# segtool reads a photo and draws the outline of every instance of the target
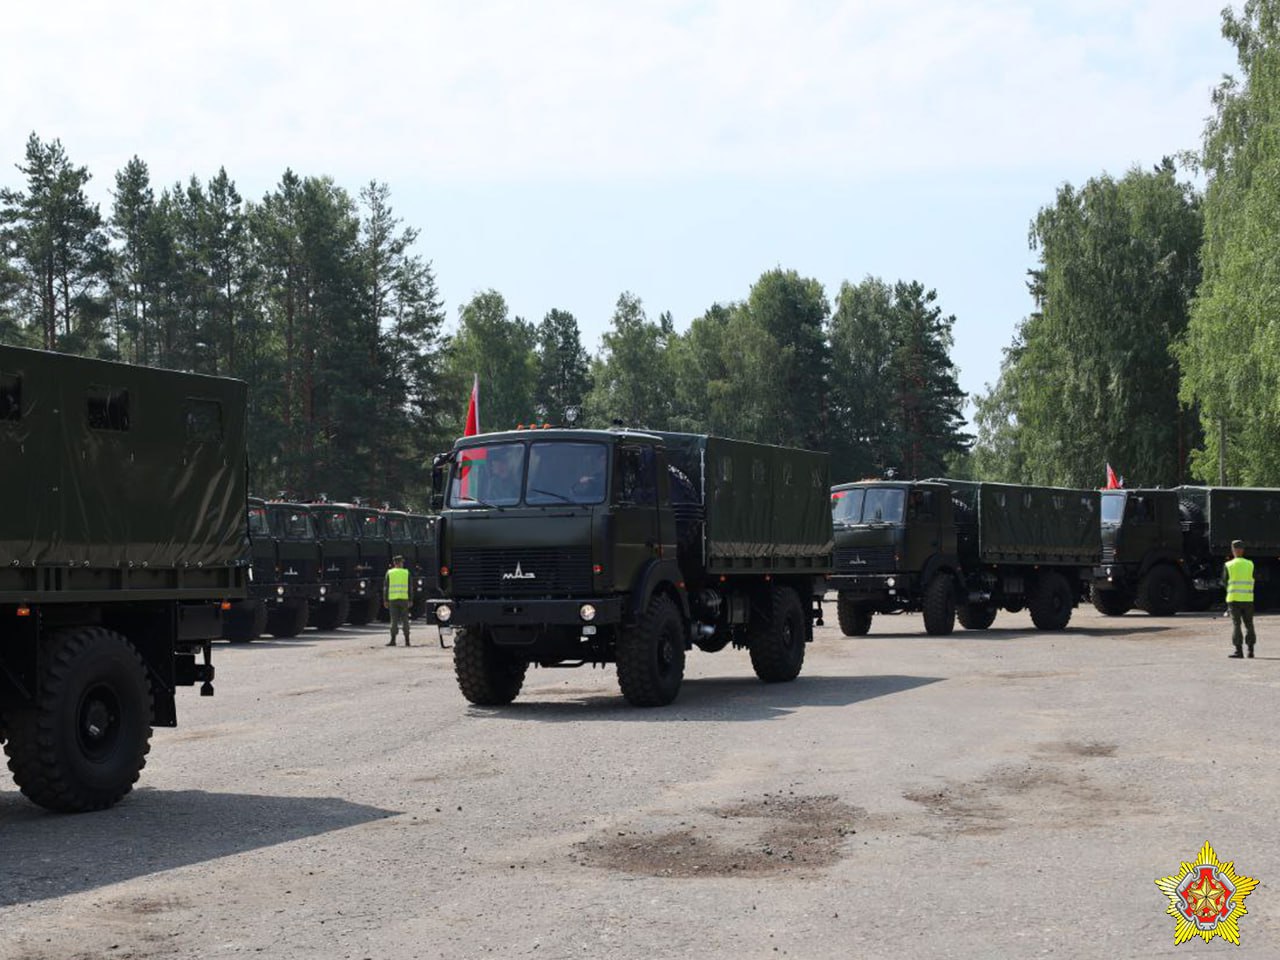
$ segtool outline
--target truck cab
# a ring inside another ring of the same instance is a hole
[[[956,566],[957,536],[950,490],[946,485],[932,482],[869,481],[840,485],[832,490],[832,512],[835,541],[834,570],[830,583],[837,591],[848,635],[862,635],[869,629],[872,614],[909,610],[924,581],[939,567]]]
[[[224,619],[223,636],[233,641],[251,641],[265,632],[281,638],[297,637],[309,623],[311,606],[322,597],[324,589],[320,581],[320,552],[314,523],[307,505],[251,497],[247,503],[247,525],[251,566],[249,598],[233,606]]]
[[[1106,615],[1120,616],[1135,606],[1153,615],[1168,616],[1188,608],[1194,599],[1194,587],[1184,560],[1184,525],[1179,493],[1172,489],[1109,489],[1101,492],[1100,520],[1102,549],[1101,562],[1093,571],[1091,597],[1096,609]]]
[[[413,616],[423,616],[428,608],[428,600],[439,592],[438,581],[438,571],[439,565],[436,540],[436,517],[422,514],[408,514],[408,522],[412,545],[411,554],[407,555],[414,583]]]

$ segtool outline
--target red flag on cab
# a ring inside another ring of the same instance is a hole
[[[1123,486],[1123,480],[1117,477],[1115,472],[1108,462],[1106,465],[1106,482],[1105,489],[1121,489]]]
[[[478,374],[474,374],[473,387],[470,395],[464,432],[464,436],[471,436],[480,433],[479,424]]]

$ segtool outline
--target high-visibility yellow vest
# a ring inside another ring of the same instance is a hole
[[[387,573],[387,586],[386,597],[388,601],[409,600],[409,590],[410,572],[405,568],[390,568]]]
[[[1226,602],[1250,603],[1254,602],[1254,563],[1250,560],[1243,557],[1236,557],[1226,563],[1227,581]]]

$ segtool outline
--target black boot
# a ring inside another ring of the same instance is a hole
[[[408,637],[406,637],[404,642],[404,646],[407,647],[411,646],[410,641]],[[1250,656],[1252,656],[1252,647],[1250,650]]]
[[[393,637],[386,645],[387,646],[392,646],[392,647],[396,646],[396,641]]]
[[[1229,655],[1229,658],[1243,658],[1243,654],[1241,646],[1236,646],[1233,653]]]
[[[1247,658],[1253,659],[1255,655],[1254,652],[1254,644],[1249,644],[1247,648]]]

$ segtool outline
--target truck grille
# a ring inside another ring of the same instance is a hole
[[[1115,545],[1104,542],[1102,546],[1101,555],[1101,560],[1103,564],[1113,563],[1115,560],[1116,550]]]
[[[531,596],[584,595],[592,590],[591,548],[570,548],[544,547],[537,548],[503,549],[479,548],[454,550],[451,574],[453,594],[461,596]]]
[[[834,555],[835,572],[839,574],[847,574],[888,572],[896,570],[895,550],[891,544],[883,546],[853,547],[836,548]]]

